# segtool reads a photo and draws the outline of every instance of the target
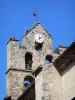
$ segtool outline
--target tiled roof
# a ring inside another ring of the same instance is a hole
[[[62,75],[64,71],[68,69],[71,64],[75,62],[75,42],[74,42],[62,53],[64,54],[60,54],[62,55],[58,57],[53,63],[56,68],[61,75]]]

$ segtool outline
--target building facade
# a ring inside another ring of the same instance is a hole
[[[22,37],[22,45],[19,45],[19,41],[14,38],[16,37],[11,37],[7,44],[7,63],[6,82],[6,86],[7,92],[5,100],[75,100],[73,99],[75,96],[75,42],[74,42],[68,47],[64,47],[63,45],[59,45],[59,47],[54,51],[53,52],[52,45],[52,37],[40,23],[36,23],[32,28],[26,30],[26,34]]]

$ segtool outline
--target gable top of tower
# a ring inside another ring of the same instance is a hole
[[[26,35],[30,33],[34,28],[35,30],[35,27],[41,25],[42,27],[51,38],[53,39],[51,34],[43,27],[43,25],[38,22],[37,23],[36,22],[32,28],[28,28],[26,31]]]

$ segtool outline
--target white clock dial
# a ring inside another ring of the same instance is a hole
[[[36,34],[35,37],[35,41],[39,43],[43,43],[44,42],[44,38],[42,34]]]

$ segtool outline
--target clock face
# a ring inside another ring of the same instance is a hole
[[[35,37],[35,41],[39,43],[43,43],[44,41],[44,36],[41,34],[36,34]]]

